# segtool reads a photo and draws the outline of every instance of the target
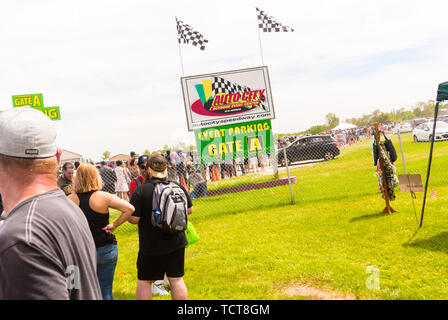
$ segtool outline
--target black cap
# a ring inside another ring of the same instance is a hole
[[[138,164],[137,162],[138,166],[139,166],[143,164],[145,164],[146,161],[148,157],[148,155],[142,155],[138,157]]]

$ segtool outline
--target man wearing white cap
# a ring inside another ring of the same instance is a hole
[[[0,193],[3,199],[4,211],[0,225],[0,300],[13,299],[101,299],[101,293],[96,273],[96,254],[95,245],[87,222],[81,210],[65,196],[56,183],[56,174],[62,150],[55,147],[56,131],[51,120],[41,112],[27,107],[22,107],[2,112],[0,116]]]

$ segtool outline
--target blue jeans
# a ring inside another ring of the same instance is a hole
[[[191,199],[194,199],[202,196],[206,196],[206,192],[207,186],[205,182],[202,182],[201,184],[200,182],[190,194]]]
[[[103,300],[113,300],[112,291],[114,274],[117,263],[118,257],[118,248],[116,244],[110,244],[97,248],[97,274],[102,294]]]

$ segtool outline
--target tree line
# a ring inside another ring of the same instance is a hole
[[[359,127],[369,127],[377,123],[387,124],[400,122],[420,118],[434,117],[435,100],[430,100],[427,102],[418,102],[415,106],[408,108],[403,107],[398,109],[394,109],[390,112],[383,112],[378,109],[374,110],[372,113],[363,115],[358,118],[355,117],[346,119],[344,122],[353,124]],[[278,134],[279,139],[280,137],[292,135],[311,134],[316,134],[329,131],[339,125],[340,119],[333,113],[329,113],[325,116],[326,120],[326,124],[315,125],[304,131],[293,133],[286,133]],[[439,104],[439,108],[448,110],[448,103]]]

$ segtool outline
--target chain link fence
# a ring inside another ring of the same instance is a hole
[[[378,213],[382,210],[384,203],[378,169],[374,161],[372,144],[374,140],[373,127],[340,130],[316,135],[291,136],[275,137],[275,152],[208,163],[201,163],[199,154],[194,150],[183,152],[168,151],[165,155],[169,163],[168,170],[168,179],[179,182],[188,190],[193,201],[195,221],[225,215],[229,215],[244,211],[311,202],[318,206],[321,201],[347,200],[376,195]],[[430,143],[422,138],[415,139],[416,124],[398,135],[398,125],[379,125],[380,129],[388,139],[392,140],[398,156],[394,164],[394,175],[413,174],[420,175],[424,187],[428,162]],[[136,161],[119,162],[96,163],[104,183],[104,190],[116,194],[127,201],[138,184],[134,179],[138,179],[140,173]],[[445,167],[448,148],[448,141],[436,141],[434,148],[434,155],[428,192],[427,213],[435,206],[434,199],[446,195],[448,183]],[[403,199],[412,205],[417,222],[420,218],[423,193],[401,193],[398,184],[393,189],[394,195],[390,205],[398,210],[393,203],[394,199]],[[125,223],[115,232],[136,232],[138,227]],[[112,212],[111,220],[120,214]]]

